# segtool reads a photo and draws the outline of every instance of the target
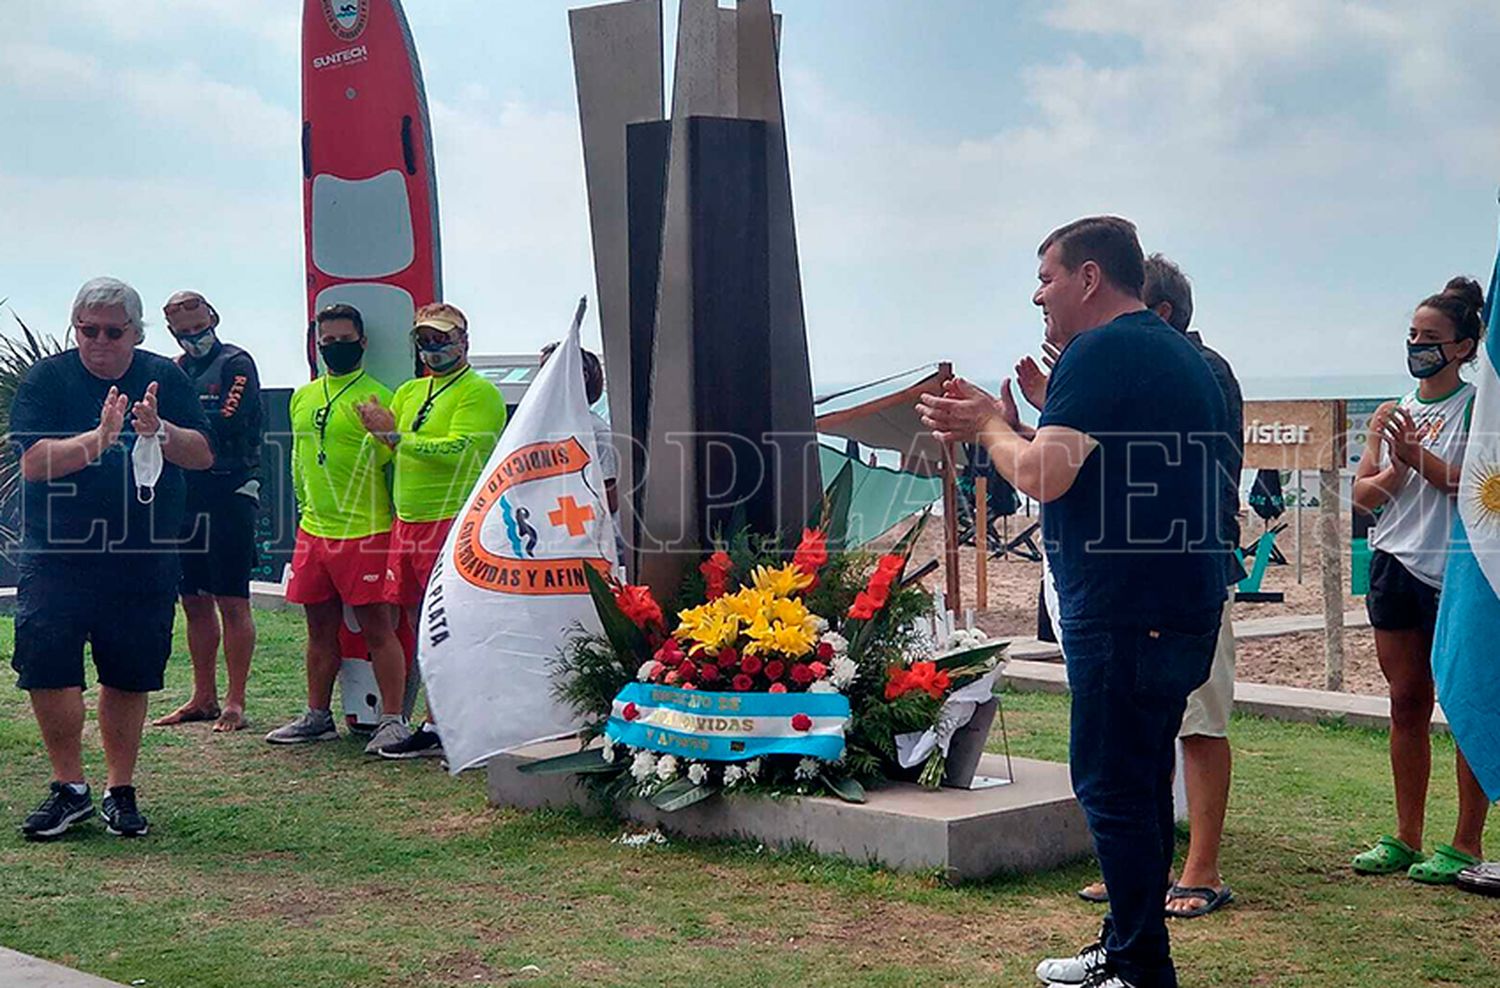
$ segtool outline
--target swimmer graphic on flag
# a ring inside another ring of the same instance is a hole
[[[419,629],[418,661],[452,772],[456,773],[503,751],[571,733],[577,726],[573,713],[552,697],[551,660],[576,628],[600,630],[583,567],[608,575],[613,564],[614,539],[585,391],[579,333],[586,300],[581,300],[566,341],[544,365],[507,428],[450,533],[425,595]]]

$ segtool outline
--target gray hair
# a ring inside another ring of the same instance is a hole
[[[109,277],[98,277],[88,281],[79,289],[72,306],[71,320],[75,323],[82,312],[88,309],[120,306],[125,311],[127,324],[137,330],[138,342],[144,338],[143,305],[141,298],[137,291],[125,282]]]
[[[1186,332],[1191,323],[1193,308],[1191,284],[1186,276],[1177,265],[1158,252],[1149,256],[1145,262],[1144,304],[1151,309],[1164,302],[1170,303],[1172,310],[1169,322],[1177,331]]]

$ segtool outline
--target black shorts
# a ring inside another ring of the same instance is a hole
[[[23,577],[18,587],[15,618],[13,667],[19,675],[19,687],[24,690],[85,687],[84,644],[89,641],[99,684],[123,691],[140,693],[161,690],[166,666],[172,650],[177,596],[169,589],[151,592],[94,591],[57,579]]]
[[[1394,556],[1377,549],[1371,559],[1369,588],[1366,598],[1367,611],[1373,628],[1388,631],[1421,630],[1430,635],[1434,633],[1439,609],[1439,591],[1416,577]]]
[[[258,503],[246,495],[227,492],[216,496],[200,498],[190,497],[185,514],[179,558],[181,569],[180,593],[184,596],[207,595],[248,599],[250,575],[258,560],[255,532]]]

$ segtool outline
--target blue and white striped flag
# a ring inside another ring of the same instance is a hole
[[[1500,802],[1500,651],[1495,644],[1496,629],[1500,629],[1500,336],[1495,325],[1496,293],[1500,288],[1500,258],[1498,254],[1483,315],[1488,329],[1477,360],[1476,395],[1458,501],[1459,512],[1445,575],[1433,657],[1438,696],[1459,746],[1489,799]]]

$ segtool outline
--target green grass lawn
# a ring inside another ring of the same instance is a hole
[[[366,760],[354,740],[289,750],[265,746],[260,735],[299,709],[303,698],[300,615],[260,613],[260,645],[251,690],[252,731],[212,737],[205,726],[147,730],[138,784],[153,835],[136,843],[112,839],[94,821],[55,844],[27,845],[13,828],[44,792],[48,767],[23,693],[0,691],[0,943],[113,979],[157,988],[536,984],[755,986],[1030,985],[1036,958],[1091,939],[1100,914],[1071,895],[1094,874],[1087,863],[1051,874],[950,889],[932,879],[744,844],[683,841],[637,849],[613,843],[622,825],[568,813],[520,813],[489,808],[477,772],[452,781],[431,761],[403,765]],[[1225,871],[1240,901],[1221,915],[1172,926],[1184,986],[1299,986],[1367,988],[1500,984],[1500,901],[1416,886],[1405,879],[1361,879],[1346,869],[1348,856],[1391,825],[1383,734],[1239,719],[1234,728],[1236,779],[1225,850]],[[1062,760],[1066,747],[1066,698],[1021,695],[1005,701],[1014,753]],[[1452,743],[1438,740],[1430,842],[1449,839],[1455,814]],[[185,698],[191,677],[180,640],[157,714]],[[93,721],[87,740],[91,776],[103,776]],[[0,626],[0,647],[9,654],[9,621]]]

